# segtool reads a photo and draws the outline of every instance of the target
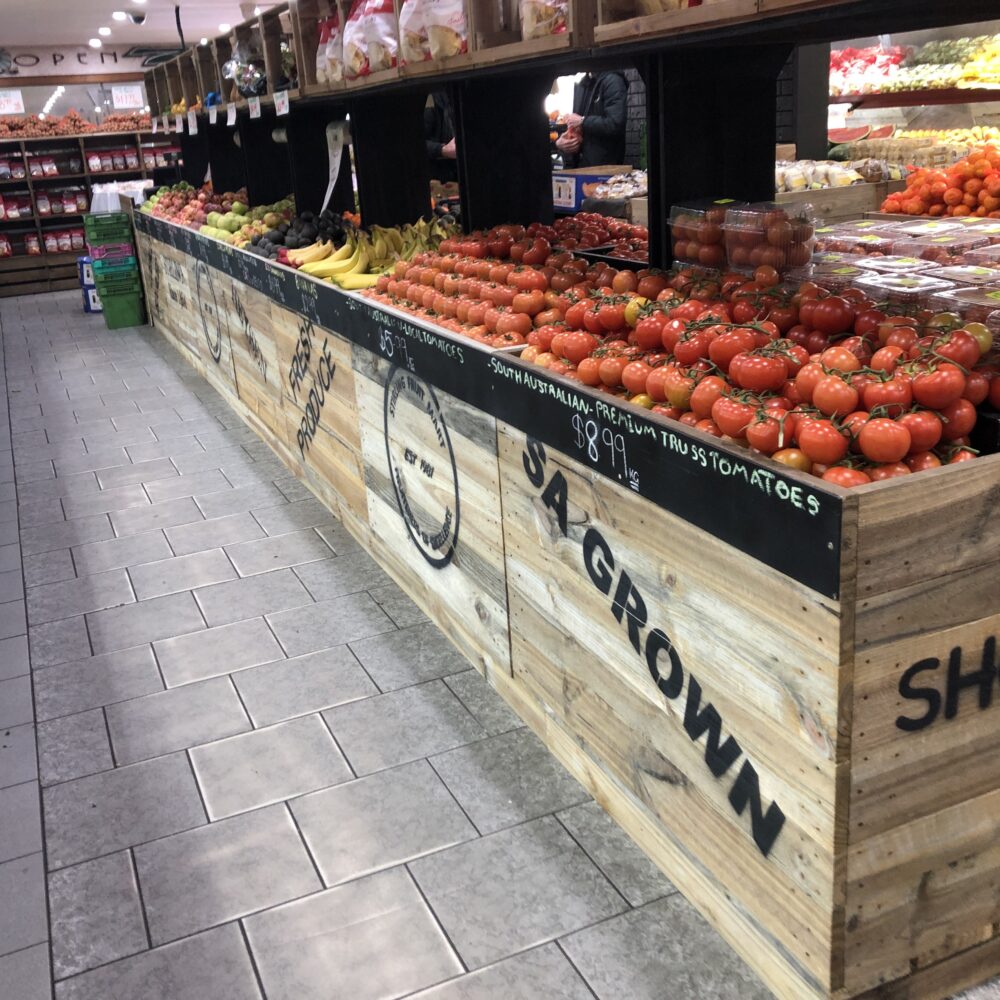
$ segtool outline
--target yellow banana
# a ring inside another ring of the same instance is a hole
[[[372,287],[377,283],[380,274],[350,274],[335,276],[333,279],[338,285],[346,290],[359,290]]]
[[[362,249],[359,244],[351,256],[346,259],[337,260],[327,259],[316,263],[303,265],[300,269],[306,273],[322,278],[329,277],[339,273],[346,273],[354,268],[361,257]]]
[[[305,248],[289,251],[287,255],[291,262],[300,265],[308,263],[314,263],[326,259],[332,251],[332,242],[317,242]]]

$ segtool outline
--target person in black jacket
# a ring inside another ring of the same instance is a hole
[[[605,72],[600,74],[588,73],[581,82],[577,83],[574,90],[574,112],[567,116],[567,129],[555,143],[562,153],[566,168],[610,164],[621,164],[624,158],[628,83],[621,72]]]
[[[424,110],[424,125],[426,145],[431,177],[442,182],[457,181],[457,174],[454,115],[450,99],[444,91],[434,91],[431,100]]]

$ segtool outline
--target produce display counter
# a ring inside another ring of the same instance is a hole
[[[780,998],[940,997],[1000,971],[997,821],[1000,780],[990,711],[997,674],[1000,454],[846,492],[521,362],[180,227],[138,215],[138,242],[151,321],[365,546]]]

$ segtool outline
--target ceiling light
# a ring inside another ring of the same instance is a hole
[[[148,105],[147,104],[144,108],[145,113],[150,113],[150,106]]]
[[[91,38],[88,43],[91,48],[98,49],[102,47],[102,41],[98,38]]]
[[[44,120],[46,116],[46,112],[41,112],[38,116],[40,120]]]
[[[254,16],[259,16],[261,13],[261,9],[259,6],[255,6],[253,12]]]
[[[103,26],[98,29],[98,34],[105,37],[110,36],[111,32],[111,28]]]
[[[95,113],[100,114],[102,109],[98,106],[94,106],[96,107],[94,109]]]
[[[137,4],[142,5],[146,3],[146,0],[132,0],[133,3]]]
[[[127,18],[127,14],[123,11],[114,11],[111,16],[113,20],[118,21],[125,21]]]
[[[220,32],[224,33],[228,33],[231,29],[231,25],[227,23],[220,23],[218,27]]]
[[[202,46],[206,46],[208,44],[208,40],[206,37],[202,37],[200,40],[199,44]]]

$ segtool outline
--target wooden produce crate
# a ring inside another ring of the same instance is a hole
[[[376,558],[782,1000],[934,1000],[1000,972],[996,886],[1000,878],[1000,764],[992,761],[997,663],[1000,454],[848,491],[782,467],[645,411],[627,409],[591,390],[193,233],[139,215],[140,252],[153,321]]]
[[[780,192],[774,197],[777,203],[788,207],[790,211],[806,205],[811,205],[817,217],[828,224],[864,216],[867,212],[876,212],[889,193],[904,189],[905,181],[855,184],[847,187],[795,192]]]
[[[586,47],[593,43],[597,0],[569,0],[567,15],[566,30],[553,34],[525,38],[519,0],[467,0],[467,16],[473,65],[491,65],[528,58],[547,53]]]
[[[617,43],[636,38],[683,32],[751,19],[757,16],[757,0],[708,0],[692,7],[687,0],[599,0],[598,21],[594,34],[596,44]]]

